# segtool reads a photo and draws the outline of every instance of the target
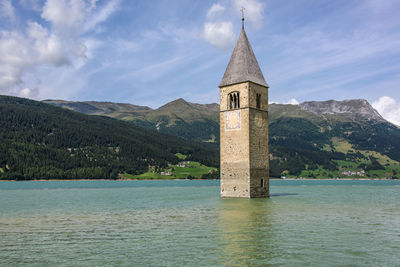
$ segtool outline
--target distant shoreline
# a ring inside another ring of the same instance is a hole
[[[220,180],[218,179],[202,179],[198,178],[190,179],[185,178],[163,179],[149,179],[145,178],[143,179],[44,179],[22,180],[0,180],[0,182],[17,182],[30,181],[28,182],[35,181],[39,182],[48,181],[165,181],[188,180]],[[323,178],[287,178],[283,179],[279,178],[270,178],[270,180],[283,180],[281,181],[289,180],[293,181],[294,180],[321,181],[328,180],[326,181],[343,180],[353,181],[360,180],[360,181],[367,180],[389,180],[400,181],[400,179],[378,178]]]

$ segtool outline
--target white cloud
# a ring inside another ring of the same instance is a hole
[[[92,9],[96,8],[97,4],[97,2],[100,0],[90,0],[90,7],[88,8]]]
[[[294,98],[291,99],[287,102],[285,104],[295,105],[299,105],[299,102]]]
[[[215,23],[206,23],[204,26],[204,35],[203,33],[204,38],[214,46],[217,48],[221,49],[225,49],[230,46],[234,44],[235,36],[234,32],[233,31],[233,24],[230,22],[217,22]]]
[[[37,54],[37,62],[49,63],[58,66],[70,64],[69,56],[67,51],[64,50],[68,48],[62,42],[58,36],[54,34],[50,34],[44,27],[39,24],[35,22],[29,22],[27,30],[28,36],[32,38],[34,44],[33,47]]]
[[[0,0],[0,15],[9,18],[11,22],[15,22],[16,18],[15,12],[13,7],[12,4],[11,0]]]
[[[112,0],[114,1],[109,1],[106,5],[97,12],[90,17],[85,26],[85,31],[91,30],[92,29],[100,23],[103,22],[108,19],[109,16],[115,12],[117,8],[120,1],[118,0]],[[91,9],[97,6],[96,5],[97,0],[92,0],[92,2]]]
[[[82,0],[47,0],[41,10],[41,17],[49,23],[48,25],[37,22],[28,21],[23,31],[0,31],[0,93],[31,97],[42,95],[41,90],[48,91],[41,82],[42,79],[50,83],[48,77],[60,78],[60,72],[55,69],[64,66],[69,66],[68,74],[73,77],[73,72],[82,67],[92,56],[92,50],[100,46],[101,41],[88,37],[84,37],[85,29],[91,29],[108,18],[115,10],[119,0],[111,1],[101,7],[96,7],[96,0],[89,2]],[[45,74],[40,75],[31,75],[39,70],[43,66],[48,67]],[[0,0],[0,8],[6,6],[7,1]],[[50,71],[54,71],[58,75],[50,76]],[[20,2],[27,4],[32,0]],[[60,69],[61,73],[68,70]],[[36,88],[40,84],[42,88]]]
[[[242,7],[246,9],[244,11],[245,21],[249,21],[255,28],[259,28],[261,27],[264,15],[264,5],[262,2],[255,0],[234,0],[234,6],[235,10],[240,11]]]
[[[394,99],[390,97],[386,96],[381,96],[378,101],[373,102],[372,105],[381,115],[384,118],[390,122],[398,126],[400,126],[400,103],[398,102]]]
[[[22,35],[15,32],[0,32],[0,92],[22,82],[22,73],[29,67],[34,64],[35,59],[34,61],[31,49],[26,40]]]
[[[207,19],[212,19],[216,17],[218,15],[223,11],[225,10],[225,7],[218,3],[214,4],[213,4],[211,8],[208,10],[207,15],[206,14]]]
[[[81,30],[84,21],[86,8],[85,2],[81,0],[47,0],[43,8],[43,11],[41,15],[43,19],[49,21],[56,30],[65,34],[78,34]]]
[[[18,96],[26,98],[34,98],[37,96],[37,92],[38,93],[36,88],[34,89],[28,88],[24,88],[18,92]]]
[[[234,21],[239,22],[239,16],[241,8],[245,7],[245,19],[255,28],[260,28],[262,24],[264,8],[264,4],[256,0],[232,0],[230,5],[224,6],[219,3],[214,3],[207,12],[206,19],[204,26],[203,35],[204,39],[218,49],[225,49],[234,44],[235,36],[233,29]],[[235,16],[232,16],[232,14],[238,15],[235,21]]]

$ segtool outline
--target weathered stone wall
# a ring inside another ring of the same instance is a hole
[[[259,84],[250,83],[249,89],[250,109],[249,113],[250,149],[250,197],[264,197],[269,196],[269,171],[268,148],[268,90],[266,87],[258,85]],[[261,94],[260,108],[256,108],[256,94]]]
[[[261,94],[261,103],[260,110],[264,110],[267,111],[268,109],[268,91],[267,87],[262,86],[251,82],[248,82],[249,86],[249,99],[250,107],[252,107],[256,108],[256,95],[257,93]]]
[[[221,189],[221,197],[265,197],[269,195],[268,164],[268,96],[267,88],[250,82],[246,82],[220,88],[220,131]],[[240,92],[240,108],[236,109],[230,110],[228,96],[232,92]],[[261,94],[261,105],[259,109],[256,108],[256,93]],[[263,178],[263,185],[260,183]]]
[[[249,116],[250,124],[250,171],[250,197],[263,197],[268,196],[268,186],[267,182],[269,178],[268,161],[268,115],[267,111],[250,108]]]
[[[249,137],[249,121],[248,100],[248,82],[234,85],[221,88],[220,99],[221,103],[220,108],[220,133],[221,137],[220,141],[221,181],[221,197],[242,197],[246,198],[250,197],[250,188],[249,184],[250,174],[249,162],[250,154],[248,143]],[[232,92],[240,92],[240,109],[229,110],[228,101],[228,95]],[[239,113],[239,127],[235,127],[235,124],[237,113]],[[232,125],[227,122],[227,118],[233,121]]]

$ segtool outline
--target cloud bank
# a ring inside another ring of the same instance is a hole
[[[100,23],[107,19],[116,8],[118,1],[111,1],[101,8],[96,8],[96,1],[87,2],[82,0],[47,0],[39,12],[42,19],[41,21],[27,21],[21,30],[0,31],[0,93],[36,98],[39,92],[36,88],[29,88],[25,82],[28,76],[43,67],[59,68],[65,66],[72,66],[76,68],[82,67],[90,55],[89,49],[91,48],[88,44],[90,40],[86,35]],[[0,5],[1,14],[6,14],[8,17],[16,19],[14,11],[10,1],[5,0],[1,0]],[[36,80],[35,84],[40,84],[41,80]]]
[[[386,96],[382,96],[384,97],[380,97],[378,101],[373,102],[372,105],[382,116],[384,118],[390,122],[398,126],[400,126],[400,102],[398,102],[393,98]]]

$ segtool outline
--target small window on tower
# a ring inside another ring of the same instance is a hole
[[[261,187],[264,187],[264,179],[261,179],[260,184]]]
[[[230,94],[229,97],[229,109],[232,109],[234,104],[232,103],[234,103],[233,98],[233,94]]]
[[[235,109],[240,108],[240,97],[239,92],[232,92],[234,93],[230,93],[228,97],[229,107],[229,109]]]
[[[256,97],[256,107],[259,108],[261,107],[261,94],[258,94],[257,92]]]

